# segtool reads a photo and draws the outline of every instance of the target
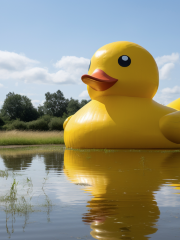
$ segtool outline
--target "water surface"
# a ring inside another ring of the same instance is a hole
[[[82,151],[67,150],[42,151],[9,151],[0,151],[0,181],[1,185],[0,192],[0,239],[95,239],[140,239],[178,239],[180,232],[180,152],[154,150],[150,151],[130,151],[126,150],[116,151],[90,151],[86,150]]]

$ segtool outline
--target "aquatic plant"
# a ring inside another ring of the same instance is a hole
[[[14,230],[13,224],[15,223],[16,219],[16,215],[20,216],[24,216],[24,223],[22,227],[24,230],[25,228],[29,218],[29,214],[33,213],[34,212],[46,212],[47,214],[47,220],[49,223],[50,219],[50,215],[51,209],[53,205],[51,199],[50,199],[45,191],[45,185],[48,179],[48,172],[47,175],[44,179],[42,185],[42,194],[39,195],[45,196],[45,202],[42,204],[38,204],[34,205],[32,204],[33,192],[33,185],[32,180],[29,176],[24,179],[21,178],[21,182],[17,181],[16,177],[15,179],[16,174],[7,175],[8,171],[1,171],[0,173],[4,172],[3,173],[4,176],[7,176],[6,181],[8,177],[12,177],[12,182],[8,191],[2,196],[0,196],[0,210],[4,211],[6,215],[6,230],[10,237]],[[11,226],[11,232],[8,225],[9,219],[12,219]]]
[[[7,179],[8,175],[9,175],[7,170],[0,170],[0,177],[6,177]]]

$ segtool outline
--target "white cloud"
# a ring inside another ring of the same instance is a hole
[[[4,86],[4,85],[0,83],[0,88]]]
[[[34,106],[37,107],[40,103],[42,101],[38,100],[33,100],[31,101]]]
[[[87,90],[85,90],[78,96],[81,98],[90,98]]]
[[[32,104],[36,107],[38,107],[40,104],[42,106],[44,104],[45,100],[39,101],[41,100],[31,100]]]
[[[175,64],[179,59],[179,54],[177,53],[173,53],[170,55],[165,55],[161,57],[158,57],[155,59],[159,69],[159,74],[160,80],[170,79],[170,75],[171,71],[175,66]]]
[[[165,88],[160,91],[164,94],[180,94],[180,87],[179,86],[175,86],[172,88]]]
[[[155,59],[158,66],[159,67],[163,66],[164,64],[172,62],[171,63],[177,62],[179,58],[179,54],[177,53],[173,53],[170,55],[165,55],[161,57],[158,57]]]
[[[1,51],[0,49],[0,69],[3,69],[5,71],[19,71],[30,68],[33,65],[38,63],[38,61],[30,59],[21,54],[13,53],[15,52]]]
[[[55,76],[55,81],[58,81],[58,79],[61,79],[62,82],[66,82],[69,83],[73,82],[77,83],[81,82],[81,76],[86,73],[87,73],[90,60],[82,57],[79,58],[74,56],[63,56],[60,61],[58,61],[55,65],[56,68],[60,68],[61,70],[56,73]]]
[[[174,63],[166,63],[159,71],[159,76],[161,80],[168,79],[170,76],[170,72],[174,67]]]
[[[87,66],[89,65],[90,61],[91,60],[81,57],[80,58],[73,56],[63,56],[60,61],[58,61],[55,65],[55,67],[63,69],[66,71],[73,71],[71,70],[76,71],[78,68],[78,70],[82,69],[80,70],[86,70],[87,72]]]
[[[36,95],[38,94],[30,93],[19,93],[20,95],[25,96],[31,96]]]
[[[154,98],[154,100],[155,100],[160,103],[166,105],[178,98],[179,98],[180,94],[180,86],[175,86],[172,88],[165,88],[160,91]]]
[[[81,83],[81,75],[86,74],[90,60],[82,57],[79,58],[74,56],[63,56],[54,66],[60,69],[52,74],[45,68],[39,67],[37,66],[39,62],[35,60],[30,59],[20,54],[4,51],[0,51],[0,79],[4,80],[5,79],[10,79],[21,80],[26,83],[30,82],[39,83],[62,84],[61,83],[67,84],[72,83]]]

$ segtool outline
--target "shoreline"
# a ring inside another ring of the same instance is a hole
[[[47,147],[52,146],[52,147],[55,146],[65,147],[65,144],[39,144],[37,145],[0,145],[0,149],[7,148],[16,148],[31,147],[38,147],[36,146],[41,147],[41,146],[44,147],[49,146]]]

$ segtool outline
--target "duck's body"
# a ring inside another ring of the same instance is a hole
[[[128,97],[110,96],[108,97],[101,97],[97,100],[93,100],[86,105],[75,114],[72,117],[68,123],[66,128],[65,141],[67,147],[78,148],[179,148],[180,144],[173,143],[166,138],[165,138],[160,129],[159,122],[162,117],[168,114],[176,111],[176,110],[159,104],[151,99],[147,99]]]
[[[158,72],[156,64],[152,56],[146,50],[135,44],[127,42],[117,42],[105,46],[95,53],[92,59],[89,75],[83,75],[82,79],[88,86],[88,91],[92,101],[91,101],[65,122],[65,143],[67,148],[159,148],[180,148],[180,112],[171,107],[164,106],[152,100],[158,88]],[[176,126],[173,122],[175,118]]]

